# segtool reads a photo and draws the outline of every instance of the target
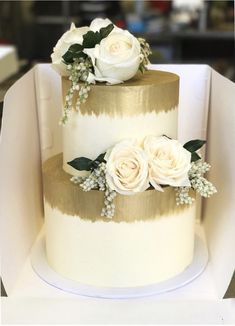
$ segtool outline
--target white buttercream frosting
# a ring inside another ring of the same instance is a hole
[[[93,223],[89,221],[83,220],[78,217],[73,217],[62,213],[57,209],[53,209],[47,202],[45,204],[47,253],[49,264],[55,271],[64,276],[82,283],[98,286],[119,287],[134,286],[138,286],[156,283],[171,278],[182,272],[191,262],[193,258],[194,236],[194,226],[195,206],[194,204],[183,210],[181,214],[164,216],[153,220],[130,223],[121,222],[121,223],[97,221]]]
[[[135,116],[117,117],[112,117],[105,114],[100,114],[99,116],[91,115],[82,115],[77,112],[72,112],[68,122],[63,128],[63,169],[72,175],[81,175],[81,172],[77,171],[67,164],[67,162],[82,156],[94,159],[100,154],[104,152],[118,142],[122,140],[131,138],[136,140],[142,142],[146,136],[151,135],[160,136],[164,134],[175,139],[177,138],[177,108],[171,108],[173,110],[147,113]]]

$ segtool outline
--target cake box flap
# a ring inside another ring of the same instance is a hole
[[[12,86],[7,93],[5,97],[0,144],[0,178],[1,182],[0,193],[0,210],[1,222],[0,235],[2,266],[1,267],[1,274],[7,294],[10,294],[13,289],[34,241],[39,231],[43,221],[43,207],[42,202],[40,145],[39,138],[36,100],[35,96],[34,75],[34,69],[32,69]]]
[[[50,64],[40,64],[35,67],[35,78],[36,94],[37,108],[39,124],[40,143],[41,151],[41,158],[42,162],[43,162],[52,156],[58,154],[62,152],[62,128],[59,124],[60,119],[62,110],[61,104],[62,102],[61,79],[58,73],[52,68]]]
[[[229,285],[235,269],[235,256],[234,252],[235,246],[235,202],[234,198],[235,190],[235,176],[234,161],[235,157],[234,153],[235,143],[235,84],[212,69],[209,116],[207,154],[207,160],[212,167],[208,176],[209,180],[216,185],[218,192],[215,196],[204,201],[204,206],[203,217],[213,275],[219,295],[223,297]]]
[[[207,65],[185,64],[176,65],[166,64],[167,65],[162,64],[160,65],[150,65],[151,69],[155,69],[172,72],[180,76],[178,119],[178,138],[180,142],[185,143],[190,140],[199,138],[200,139],[205,139],[207,132],[208,107],[211,76],[211,68]]]

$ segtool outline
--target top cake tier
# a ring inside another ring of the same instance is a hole
[[[79,173],[68,165],[67,162],[82,156],[94,159],[109,148],[122,139],[134,138],[140,142],[148,135],[154,135],[159,136],[164,134],[173,138],[177,138],[177,112],[179,89],[179,75],[168,72],[148,70],[145,74],[138,74],[130,80],[118,85],[106,85],[103,83],[92,85],[86,102],[82,104],[79,111],[73,111],[69,117],[69,120],[63,128],[63,166],[65,171],[75,176]],[[63,98],[64,100],[70,86],[70,81],[64,77],[62,80]]]
[[[151,112],[168,111],[174,109],[178,104],[179,78],[180,77],[175,74],[168,72],[150,70],[143,74],[139,73],[132,79],[121,84],[109,86],[103,83],[91,85],[91,90],[85,103],[80,106],[80,113],[83,115],[91,115],[93,114],[97,116],[104,114],[114,117],[127,116],[134,116]],[[63,96],[64,100],[70,86],[70,80],[63,78]]]

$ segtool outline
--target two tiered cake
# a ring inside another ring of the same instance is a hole
[[[196,151],[205,143],[199,140],[189,142],[183,146],[177,140],[177,114],[179,87],[179,77],[171,72],[151,71],[137,73],[138,68],[143,72],[150,51],[145,41],[135,39],[131,34],[116,27],[107,19],[96,19],[91,23],[90,28],[71,28],[59,41],[54,49],[52,57],[54,65],[63,76],[62,81],[64,108],[62,120],[63,125],[63,153],[50,158],[43,166],[47,255],[49,264],[56,272],[67,278],[86,284],[104,287],[133,287],[157,283],[178,275],[192,262],[194,249],[195,197],[195,190],[207,198],[216,189],[202,176],[210,166],[202,161]]]

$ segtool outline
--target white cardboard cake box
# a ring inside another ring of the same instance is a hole
[[[223,299],[232,277],[235,266],[235,202],[234,198],[235,188],[234,150],[235,146],[235,85],[206,65],[152,65],[151,69],[159,69],[178,73],[180,78],[179,129],[179,139],[183,142],[196,138],[207,139],[206,154],[207,161],[213,165],[208,178],[218,187],[218,194],[202,203],[202,221],[197,223],[197,230],[206,241],[209,253],[209,262],[204,272],[193,282],[177,290],[168,293],[136,299],[113,300],[89,298],[67,293],[52,287],[40,279],[33,271],[30,262],[30,251],[43,225],[43,213],[41,167],[41,162],[62,151],[61,128],[58,123],[61,112],[61,87],[59,75],[51,69],[49,64],[40,64],[27,73],[10,88],[5,97],[0,146],[0,213],[1,227],[0,231],[1,251],[1,275],[8,297],[2,297],[2,319],[3,323],[78,324],[96,323],[111,324],[144,324],[157,323],[230,324],[235,323],[235,298]]]

